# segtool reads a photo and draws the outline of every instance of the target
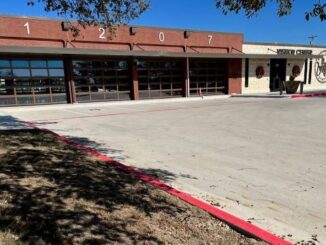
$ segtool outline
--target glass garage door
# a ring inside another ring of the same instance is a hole
[[[139,93],[139,97],[142,99],[156,98],[175,97],[180,97],[183,95],[182,86],[184,79],[182,63],[177,61],[138,61],[138,71]]]
[[[75,60],[73,63],[73,80],[75,81],[76,95],[77,102],[96,101],[123,100],[129,100],[131,95],[130,93],[131,75],[129,62],[122,60]]]
[[[67,103],[65,80],[63,60],[37,59],[0,59],[0,105],[4,106],[13,105],[47,104],[54,103]]]
[[[204,61],[200,60],[190,60],[189,66],[190,78],[190,95],[208,95],[227,94],[227,78],[228,80],[227,71],[227,60],[208,60]]]

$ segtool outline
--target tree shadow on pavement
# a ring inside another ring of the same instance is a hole
[[[162,169],[156,168],[136,168],[140,171],[154,178],[167,183],[172,182],[172,181],[177,179],[178,177],[192,179],[196,179],[198,178],[188,174],[176,174],[170,171]]]
[[[127,159],[128,158],[122,150],[114,149],[111,147],[109,147],[103,143],[102,144],[85,137],[66,136],[66,137],[75,142],[92,149],[103,154],[111,157],[112,158],[117,161],[123,161]]]
[[[0,113],[0,130],[4,130],[19,129],[24,129],[29,128],[24,123],[14,117],[13,117],[9,115],[1,115]]]

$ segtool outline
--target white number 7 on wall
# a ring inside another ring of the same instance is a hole
[[[213,38],[213,36],[212,35],[208,35],[208,44],[210,45]]]

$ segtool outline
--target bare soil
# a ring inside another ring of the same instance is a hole
[[[0,132],[0,244],[197,244],[266,244],[244,236],[207,213],[180,200],[111,166],[96,159],[62,142],[57,141],[52,135],[36,130],[9,130]]]

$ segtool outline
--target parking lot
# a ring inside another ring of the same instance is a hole
[[[0,109],[1,114],[8,114],[18,119],[36,122],[38,126],[49,129],[71,138],[108,155],[125,164],[134,166],[182,190],[207,201],[229,212],[261,227],[295,242],[303,240],[308,241],[315,237],[322,244],[326,244],[326,115],[325,98],[294,99],[286,98],[231,98],[215,100],[201,100],[182,102],[157,101],[153,103],[107,103],[46,106]]]

